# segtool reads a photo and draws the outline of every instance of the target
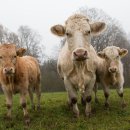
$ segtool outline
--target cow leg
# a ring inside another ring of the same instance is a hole
[[[93,89],[95,96],[95,103],[99,103],[99,101],[97,97],[98,84],[96,82]]]
[[[37,98],[37,110],[40,110],[40,104],[41,92],[41,88],[40,84],[38,85],[37,86],[35,89],[36,94]]]
[[[69,81],[70,80],[65,79],[64,81],[65,87],[68,93],[69,103],[72,107],[74,113],[77,118],[79,117],[79,111],[77,103],[77,93],[74,87]]]
[[[12,100],[13,96],[12,91],[9,91],[5,89],[7,87],[3,86],[5,87],[2,87],[4,94],[6,98],[7,114],[7,119],[11,119],[12,115],[11,117],[12,110],[12,106],[13,98]]]
[[[87,86],[86,85],[85,92],[86,106],[85,111],[85,115],[88,117],[92,116],[91,115],[91,106],[92,94],[95,82],[95,78],[93,78]]]
[[[31,103],[31,107],[34,111],[35,109],[34,100],[32,88],[30,86],[28,90],[29,91],[29,95]]]
[[[12,109],[12,95],[13,97],[12,92],[7,92],[5,96],[6,96],[6,100],[7,112],[7,119],[11,119],[12,115],[11,117]]]
[[[29,125],[30,121],[30,120],[27,109],[26,98],[27,92],[21,92],[20,95],[20,103],[23,109],[24,115],[24,119],[26,124]]]
[[[125,109],[126,105],[123,95],[123,85],[124,84],[120,85],[121,84],[117,85],[117,89],[116,89],[118,94],[121,99],[121,105],[123,109],[124,107]]]
[[[108,103],[109,94],[110,90],[109,92],[109,86],[106,86],[104,83],[103,87],[105,99],[105,107],[108,108],[109,108],[109,101]]]

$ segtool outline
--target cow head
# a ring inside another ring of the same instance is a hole
[[[0,47],[0,68],[2,68],[3,74],[10,75],[14,74],[15,72],[15,67],[17,60],[17,56],[22,56],[24,54],[25,50],[24,48],[21,48],[17,50],[15,45],[13,44],[1,44]]]
[[[72,60],[77,61],[83,61],[89,58],[89,50],[91,42],[91,35],[99,34],[100,33],[104,30],[105,26],[105,24],[106,23],[102,22],[89,23],[89,19],[87,17],[80,14],[75,14],[68,18],[68,19],[65,24],[65,26],[61,25],[56,25],[52,27],[51,28],[51,32],[56,35],[61,37],[65,37],[66,38],[66,42],[65,44],[70,52],[72,53]]]
[[[102,50],[104,51],[98,52],[98,56],[105,59],[105,61],[108,66],[108,71],[111,73],[115,73],[119,71],[119,67],[118,66],[121,58],[123,58],[128,52],[128,50],[126,49],[122,49],[118,47],[114,46],[108,46],[110,47],[106,47],[105,49]]]

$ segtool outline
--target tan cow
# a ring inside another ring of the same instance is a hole
[[[97,78],[97,83],[99,83],[101,83],[104,91],[104,95],[106,100],[105,101],[105,106],[108,107],[109,107],[108,99],[109,95],[109,87],[112,86],[115,88],[116,88],[118,94],[121,98],[122,107],[125,107],[125,102],[123,98],[123,87],[124,81],[123,70],[123,66],[121,60],[128,52],[128,50],[126,49],[122,49],[118,47],[114,46],[108,46],[100,52],[98,52],[98,61]],[[96,87],[95,92],[97,88],[97,84],[96,83]]]
[[[21,48],[18,50],[16,50],[16,46],[13,44],[1,44],[0,47],[0,80],[2,87],[4,93],[6,97],[6,102],[8,111],[7,112],[7,118],[11,118],[12,105],[13,101],[12,99],[14,93],[19,92],[20,94],[20,102],[23,108],[25,122],[28,123],[30,122],[26,105],[26,95],[28,94],[28,90],[29,90],[30,100],[31,98],[32,107],[34,107],[33,100],[33,96],[32,89],[35,89],[37,95],[38,101],[38,109],[40,106],[40,94],[41,96],[40,87],[40,71],[38,63],[36,59],[30,56],[25,56],[21,57],[25,51],[26,50]]]
[[[86,104],[85,113],[88,117],[91,113],[91,97],[96,77],[95,75],[96,67],[96,59],[97,55],[94,49],[91,45],[91,35],[98,34],[103,31],[105,27],[105,23],[101,22],[89,23],[89,19],[87,17],[80,14],[76,14],[69,17],[64,26],[62,25],[56,25],[51,28],[52,33],[58,36],[67,38],[66,39],[66,41],[60,52],[57,65],[59,76],[64,79],[64,81],[65,87],[68,93],[69,104],[72,105],[73,111],[77,118],[79,115],[79,110],[77,104],[77,91],[78,89],[82,90],[83,94],[83,98],[82,99]]]

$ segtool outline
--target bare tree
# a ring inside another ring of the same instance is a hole
[[[41,45],[41,40],[42,40],[40,35],[38,33],[27,26],[20,26],[18,30],[18,34],[20,43],[20,46],[22,46],[26,48],[27,50],[27,54],[30,55],[31,55],[38,58],[42,52],[40,45]]]
[[[1,44],[7,42],[8,40],[7,41],[8,33],[8,29],[6,28],[2,25],[0,25],[0,42]]]
[[[19,38],[17,34],[13,32],[9,32],[11,33],[8,33],[7,40],[9,43],[13,43],[16,44],[17,47],[21,47],[19,46],[20,44]]]

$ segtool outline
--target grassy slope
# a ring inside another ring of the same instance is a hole
[[[80,101],[79,99],[80,118],[78,119],[73,118],[73,113],[68,108],[66,104],[67,97],[66,93],[46,93],[42,95],[42,110],[39,112],[30,110],[29,101],[28,99],[28,106],[31,118],[31,123],[29,128],[27,129],[32,130],[83,130],[130,130],[130,89],[125,89],[125,97],[126,101],[128,104],[127,108],[125,110],[121,110],[119,102],[119,98],[114,90],[111,91],[110,102],[110,106],[111,104],[110,110],[105,110],[103,105],[104,101],[104,97],[102,91],[98,91],[98,95],[100,102],[100,104],[95,104],[93,100],[92,105],[92,106],[94,110],[94,113],[91,118],[87,119],[84,115],[84,107],[80,105]],[[5,98],[2,94],[0,97],[0,130],[6,130],[4,129],[13,130],[22,130],[25,128],[23,124],[23,113],[21,107],[20,109],[19,101],[19,97],[17,94],[14,98],[13,115],[13,121],[9,122],[8,122],[3,118],[5,113],[6,113]]]

